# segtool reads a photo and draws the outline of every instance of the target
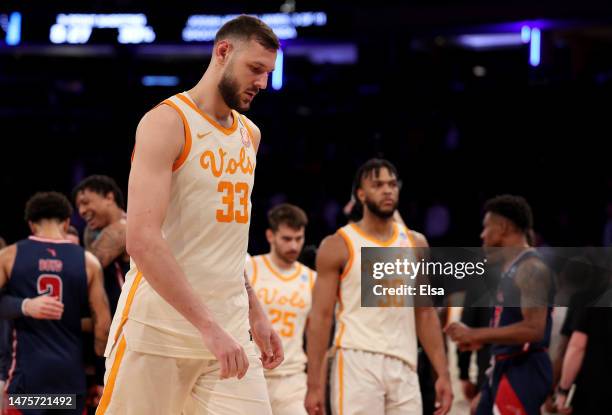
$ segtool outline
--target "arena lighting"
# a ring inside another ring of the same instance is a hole
[[[168,87],[173,86],[177,86],[179,82],[179,78],[177,76],[157,75],[148,75],[142,77],[141,82],[143,86],[151,87],[154,86],[166,86]]]
[[[540,29],[536,28],[531,28],[530,45],[530,53],[529,62],[531,66],[535,67],[539,66],[541,59],[541,34]]]
[[[459,44],[472,49],[489,49],[503,47],[517,46],[522,44],[522,35],[517,33],[492,33],[490,34],[471,34],[461,35],[457,37],[457,41]]]
[[[327,16],[325,12],[297,12],[295,13],[274,13],[253,15],[262,20],[271,27],[279,39],[293,39],[297,37],[297,27],[325,26],[327,22]],[[193,15],[188,17],[186,25],[182,32],[182,39],[186,42],[199,42],[212,41],[220,27],[226,22],[240,15],[237,14],[230,14],[228,15]]]
[[[58,14],[56,18],[56,23],[51,26],[49,37],[51,42],[55,44],[86,44],[90,39],[93,29],[118,29],[118,34],[117,41],[122,44],[127,44],[150,43],[154,41],[156,36],[152,27],[147,25],[147,19],[146,15],[141,13],[135,14]]]
[[[529,43],[531,39],[531,29],[529,26],[525,25],[526,26],[522,26],[521,31],[521,39],[523,44]]]
[[[283,83],[283,51],[279,49],[277,52],[277,54],[274,71],[272,73],[272,88],[275,90],[281,90]]]
[[[19,44],[21,39],[21,13],[17,12],[12,12],[8,18],[5,29],[6,33],[6,37],[5,40],[7,45],[11,46],[15,46]]]

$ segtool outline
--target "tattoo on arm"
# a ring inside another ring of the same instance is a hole
[[[101,233],[98,239],[93,242],[89,250],[98,258],[101,263],[103,268],[107,267],[113,260],[119,256],[125,251],[126,237],[126,226],[120,223],[116,223],[105,228]]]
[[[547,307],[549,300],[549,293],[551,285],[551,276],[550,271],[546,265],[537,259],[533,259],[522,264],[518,270],[517,283],[521,292],[521,307]]]

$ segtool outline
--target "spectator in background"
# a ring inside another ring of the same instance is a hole
[[[84,243],[85,249],[91,252],[98,258],[104,270],[104,284],[108,296],[112,314],[114,314],[121,291],[125,275],[129,269],[129,257],[126,251],[126,213],[124,209],[124,199],[123,194],[114,180],[108,176],[98,175],[93,175],[86,178],[77,185],[73,191],[73,200],[80,216],[88,223],[84,233]]]

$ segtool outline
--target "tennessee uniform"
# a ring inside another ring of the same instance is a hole
[[[183,152],[173,166],[170,200],[162,228],[163,236],[194,290],[200,296],[215,318],[241,345],[249,358],[250,367],[244,378],[219,380],[220,364],[205,346],[197,329],[181,315],[152,288],[133,262],[126,278],[113,321],[106,350],[107,362],[104,393],[96,414],[143,413],[139,403],[155,399],[158,414],[201,413],[228,414],[242,413],[265,414],[270,412],[262,365],[249,334],[249,304],[244,282],[244,269],[251,209],[250,195],[253,186],[256,154],[253,145],[250,127],[245,117],[233,110],[233,125],[226,129],[201,111],[187,93],[180,93],[160,103],[172,107],[182,118],[185,135]]]
[[[264,371],[268,388],[273,415],[293,415],[306,414],[304,403],[306,391],[306,377],[305,373],[306,357],[303,347],[303,336],[312,300],[311,292],[316,276],[315,272],[299,262],[294,262],[294,267],[289,273],[283,272],[275,267],[269,255],[261,255],[248,258],[246,270],[250,282],[257,295],[267,312],[274,328],[279,334],[282,340],[285,359],[280,366],[274,369]]]
[[[331,402],[332,412],[337,415],[373,413],[383,408],[386,415],[421,413],[421,400],[417,372],[417,338],[414,311],[413,307],[361,307],[361,247],[415,247],[411,232],[404,226],[394,223],[394,232],[390,239],[382,242],[367,234],[355,224],[349,224],[338,230],[349,251],[349,259],[340,278],[334,340],[335,357],[331,374]]]

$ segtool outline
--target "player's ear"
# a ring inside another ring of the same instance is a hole
[[[28,224],[31,234],[35,234],[35,225],[32,221],[28,221]]]
[[[214,47],[214,54],[215,58],[218,62],[222,64],[226,62],[229,56],[230,52],[233,48],[229,40],[220,40]]]
[[[363,189],[362,188],[358,188],[356,192],[357,196],[358,199],[361,204],[363,204],[365,200],[365,193]]]
[[[61,223],[63,233],[66,234],[68,233],[68,231],[70,224],[70,218],[69,218],[65,220]]]
[[[266,231],[266,238],[269,244],[272,244],[274,237],[274,232],[271,230],[273,229],[268,228]]]

